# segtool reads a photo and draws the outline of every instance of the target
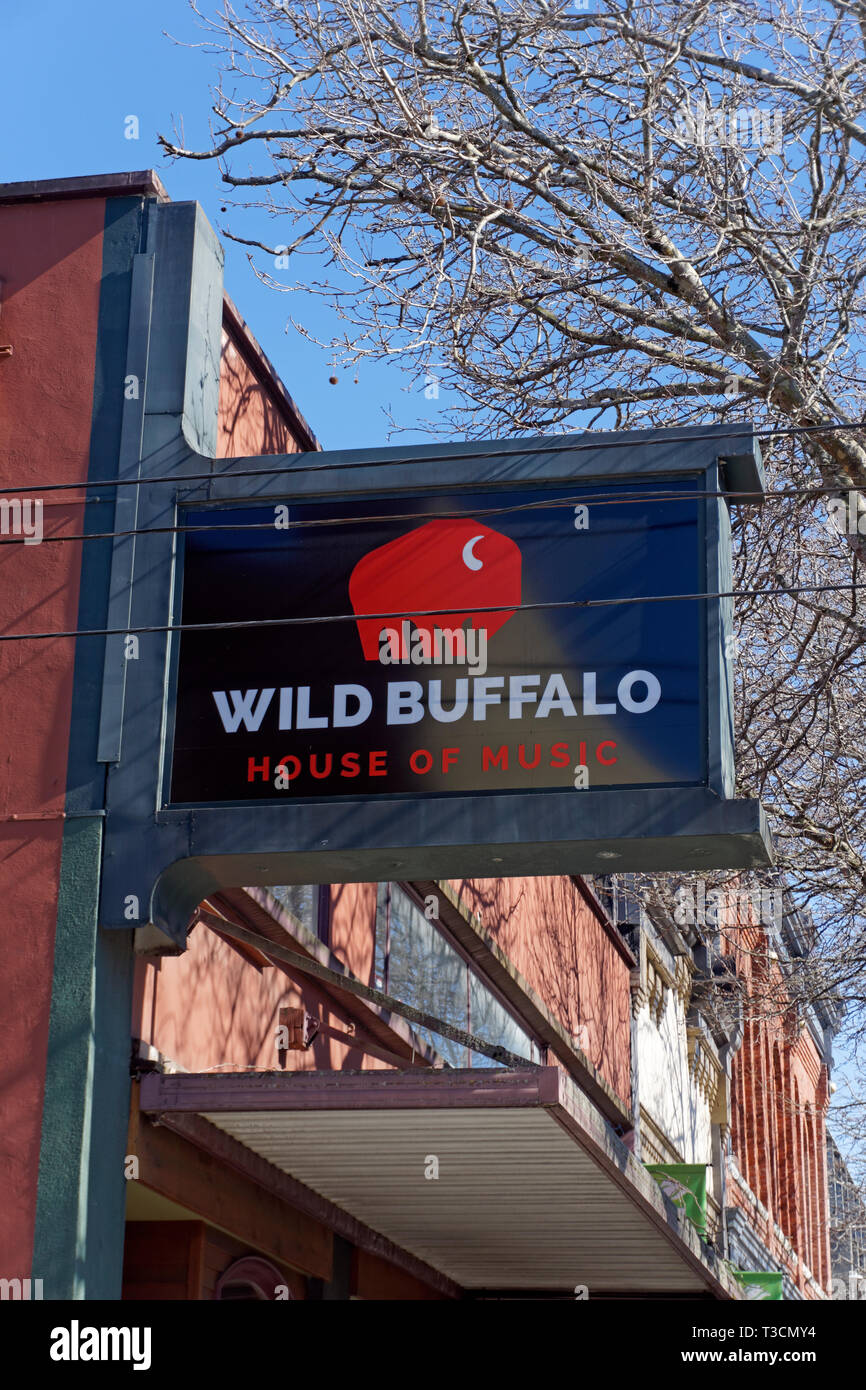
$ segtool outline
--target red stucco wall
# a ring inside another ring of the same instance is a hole
[[[302,1007],[325,1025],[345,1031],[349,1016],[310,980],[291,980],[282,970],[269,966],[259,969],[202,924],[191,932],[184,955],[155,962],[138,961],[132,1035],[155,1047],[165,1058],[189,1071],[242,1068],[278,1070],[282,1061],[277,1049],[280,1006]],[[339,1040],[320,1034],[308,1050],[282,1052],[288,1070],[355,1070],[383,1068],[385,1063]],[[288,937],[285,943],[291,949],[294,944]]]
[[[300,447],[296,433],[286,415],[285,405],[269,388],[244,355],[243,345],[232,328],[226,324],[222,332],[217,456],[223,458],[245,457],[261,454],[296,453]]]
[[[452,881],[465,907],[480,916],[484,930],[492,937],[622,1100],[630,1105],[630,964],[614,932],[606,930],[601,913],[586,900],[570,877],[486,879]]]
[[[0,1205],[0,1276],[25,1278],[30,1271],[38,1173],[41,1120],[61,853],[74,656],[73,640],[0,643],[0,898],[3,928],[0,1018],[0,1187],[7,1195]],[[105,200],[99,199],[0,207],[0,343],[13,345],[14,356],[0,358],[0,498],[12,496],[3,488],[26,485],[35,500],[42,482],[81,482],[87,476],[101,269]],[[73,630],[77,624],[81,546],[77,543],[28,545],[0,545],[0,631]],[[44,495],[44,535],[80,533],[84,516],[79,493],[54,498]]]

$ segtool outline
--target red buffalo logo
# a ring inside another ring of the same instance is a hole
[[[521,600],[521,554],[515,541],[472,519],[446,520],[435,520],[366,554],[356,565],[349,579],[349,593],[366,661],[379,660],[380,634],[385,624],[396,625],[402,615],[433,640],[435,629],[460,628],[468,619],[472,628],[485,629],[488,639],[509,620]],[[501,612],[485,612],[481,609],[509,605]],[[365,614],[394,615],[387,618],[364,618]]]

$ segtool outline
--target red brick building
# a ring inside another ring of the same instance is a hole
[[[758,1005],[750,1018],[747,1013],[742,1044],[733,1067],[730,1200],[734,1222],[759,1240],[775,1266],[782,1269],[803,1298],[826,1296],[831,1284],[826,1147],[826,1118],[829,1101],[829,1042],[835,1020],[810,1010],[779,1007],[785,998],[785,980],[774,938],[764,928],[754,925],[741,929],[735,967]]]

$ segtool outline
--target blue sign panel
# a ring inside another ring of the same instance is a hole
[[[184,512],[186,533],[169,802],[177,804],[388,796],[701,785],[707,783],[705,605],[690,598],[705,589],[699,477],[620,480],[542,487],[211,508]]]

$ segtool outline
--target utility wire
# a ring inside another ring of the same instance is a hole
[[[235,478],[283,475],[291,471],[284,466],[275,468],[264,467],[184,475],[173,474],[154,477],[87,480],[71,483],[15,485],[3,489],[5,493],[52,492],[98,487],[137,487],[164,483],[182,486],[195,482],[205,482]],[[739,429],[706,431],[656,442],[683,443],[793,436],[838,431],[866,429],[865,421],[832,423],[810,426],[769,427],[764,429]],[[548,453],[599,451],[629,447],[624,439],[592,441],[590,434],[575,437],[588,442],[553,442],[561,436],[552,436],[544,444],[534,445],[528,440],[526,447],[506,451],[508,455],[532,455]],[[443,461],[440,451],[424,455],[340,463],[304,464],[304,474],[427,464]],[[451,461],[456,462],[495,455],[495,449],[488,448],[453,455]],[[309,456],[318,457],[316,450],[281,456],[300,460]]]
[[[173,633],[214,631],[221,632],[253,628],[303,626],[365,621],[382,621],[453,615],[456,609],[453,605],[448,609],[420,610],[385,613],[359,613],[281,618],[271,618],[190,624],[183,623],[115,628],[0,634],[0,642],[95,636],[128,636],[134,634]],[[715,600],[751,597],[795,596],[800,594],[858,590],[866,589],[866,583],[803,585],[770,589],[752,589],[718,592],[625,597],[604,599],[547,601],[527,604],[511,604],[472,607],[471,613],[510,613],[572,609],[591,609],[620,605]]]
[[[659,492],[631,494],[607,493],[576,495],[498,507],[357,516],[343,516],[291,521],[287,527],[277,529],[274,522],[235,523],[208,523],[197,525],[152,526],[116,531],[43,536],[36,544],[61,543],[123,538],[151,534],[187,534],[216,531],[295,530],[346,525],[364,525],[410,521],[427,521],[440,518],[454,519],[486,517],[580,505],[632,505],[647,502],[691,501],[723,498],[735,504],[741,498],[751,501],[840,494],[839,487],[817,487],[785,489],[762,493],[703,490],[692,492]],[[273,506],[285,505],[289,507],[317,505],[317,499],[274,501]],[[227,504],[251,509],[268,505],[263,499],[238,499],[237,503]],[[26,544],[26,537],[17,536],[0,540],[0,546]],[[197,510],[209,504],[203,501],[181,505]],[[222,508],[223,504],[210,504]]]

